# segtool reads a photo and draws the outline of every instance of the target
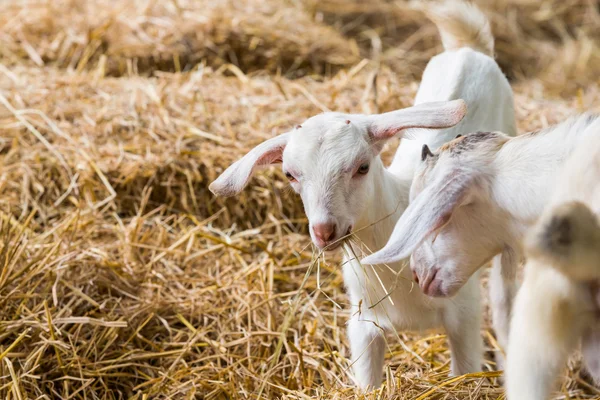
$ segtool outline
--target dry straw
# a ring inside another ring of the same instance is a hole
[[[310,248],[302,206],[274,169],[259,175],[240,197],[227,200],[213,198],[206,185],[250,147],[326,109],[368,113],[410,106],[423,65],[441,48],[434,27],[409,3],[400,1],[308,0],[191,1],[29,0],[2,4],[0,19],[0,398],[21,399],[290,398],[356,398],[349,372],[345,323],[348,317],[338,254],[315,257]],[[520,130],[536,129],[600,104],[599,10],[594,0],[499,0],[480,4],[493,21],[499,62],[514,83]],[[384,388],[368,398],[427,399],[502,398],[490,352],[497,346],[488,323],[482,330],[488,350],[484,373],[449,379],[449,352],[442,332],[390,334]],[[579,361],[571,362],[557,398],[597,398],[599,394],[579,372]]]

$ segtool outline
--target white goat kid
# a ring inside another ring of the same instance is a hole
[[[557,182],[555,191],[545,212],[531,232],[526,242],[527,258],[524,281],[515,302],[508,351],[506,384],[508,400],[524,399],[539,400],[547,399],[557,375],[563,367],[569,355],[581,340],[585,365],[596,383],[600,385],[600,224],[598,218],[600,211],[600,124],[597,123],[592,137],[581,143],[567,162]]]
[[[343,275],[352,306],[348,330],[356,382],[362,388],[377,387],[381,384],[385,347],[384,330],[418,330],[443,326],[448,333],[452,354],[451,373],[459,374],[481,370],[481,353],[479,284],[475,278],[452,300],[430,298],[412,288],[411,274],[403,262],[369,266],[361,265],[350,252],[363,256],[367,251],[380,249],[387,241],[396,222],[407,205],[410,182],[424,143],[435,148],[461,133],[481,129],[515,131],[512,90],[492,57],[493,40],[487,20],[476,8],[462,3],[451,3],[448,7],[432,14],[441,32],[446,51],[432,59],[426,68],[414,107],[378,115],[359,115],[327,113],[310,118],[295,129],[262,143],[225,171],[209,188],[216,194],[230,196],[242,191],[257,167],[282,162],[284,171],[295,191],[301,196],[308,219],[311,238],[318,248],[330,250],[341,245],[340,239],[357,228],[354,236],[362,245],[352,244],[344,259]],[[384,143],[410,127],[413,140],[402,141],[391,166],[385,169],[379,155]],[[472,111],[462,120],[466,109],[464,100]]]
[[[512,138],[501,133],[481,132],[456,139],[441,147],[438,153],[427,156],[415,175],[411,190],[411,203],[398,222],[387,245],[362,262],[385,263],[403,259],[412,253],[411,266],[424,292],[434,296],[452,296],[489,260],[501,251],[503,259],[522,260],[524,252],[522,246],[524,234],[540,216],[555,186],[555,178],[565,160],[585,137],[599,133],[600,119],[590,114],[573,118],[546,130]],[[508,343],[509,315],[512,297],[495,296],[492,291],[492,301],[506,309],[502,313],[505,331],[497,332],[502,346]],[[512,261],[502,270],[507,287],[513,286],[516,279],[516,262]],[[492,270],[492,280],[496,271]]]

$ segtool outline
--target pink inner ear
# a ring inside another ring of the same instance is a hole
[[[389,126],[384,128],[376,128],[369,131],[369,134],[375,141],[391,139],[396,135],[402,130],[406,130],[416,128],[420,126],[403,126],[399,127]]]
[[[264,165],[276,164],[282,162],[282,156],[285,146],[280,146],[272,149],[266,152],[258,158],[255,165],[259,166]]]

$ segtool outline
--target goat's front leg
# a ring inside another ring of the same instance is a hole
[[[456,297],[450,300],[447,307],[443,313],[443,324],[448,337],[451,353],[451,375],[455,376],[475,372],[481,371],[482,365],[482,361],[483,346],[480,329],[481,329],[481,313],[479,279],[479,273],[475,273],[469,280],[460,290]]]
[[[600,385],[600,326],[596,322],[592,327],[588,328],[585,332],[582,339],[582,350],[583,358],[586,369],[593,379],[593,380],[596,385]]]
[[[504,352],[507,348],[510,326],[510,320],[514,298],[518,289],[516,275],[519,259],[514,251],[507,247],[503,252],[495,257],[492,262],[492,267],[489,279],[489,288],[492,318],[492,322],[496,335],[497,341],[501,348],[495,355],[496,369],[500,370],[504,369]]]
[[[564,366],[569,355],[575,348],[582,334],[581,313],[576,303],[569,298],[570,294],[558,285],[554,285],[554,279],[548,279],[548,271],[529,271],[531,265],[527,264],[525,280],[515,300],[509,338],[505,374],[507,398],[511,400],[544,400],[548,398],[556,377]],[[550,271],[551,274],[558,275],[555,271]]]
[[[357,385],[363,390],[377,388],[381,385],[385,351],[385,339],[381,330],[375,326],[372,322],[364,320],[359,320],[358,316],[354,316],[348,323],[348,334],[352,359],[352,365]]]

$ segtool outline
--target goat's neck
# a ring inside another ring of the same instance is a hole
[[[410,181],[406,179],[401,179],[394,175],[384,168],[382,162],[372,171],[373,187],[372,192],[361,216],[356,224],[355,235],[358,240],[371,251],[376,251],[384,247],[388,240],[394,228],[396,223],[407,206],[410,186]]]

